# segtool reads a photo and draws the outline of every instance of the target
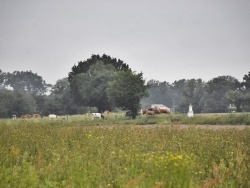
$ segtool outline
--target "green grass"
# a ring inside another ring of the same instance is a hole
[[[250,114],[246,113],[236,114],[195,114],[194,117],[189,118],[184,114],[174,114],[168,115],[164,114],[160,114],[152,116],[148,116],[144,115],[145,116],[138,115],[136,119],[133,120],[125,117],[124,113],[112,113],[108,115],[105,115],[105,119],[96,119],[92,120],[90,116],[84,115],[62,116],[56,119],[43,118],[41,119],[18,119],[14,120],[10,119],[0,119],[0,122],[6,121],[7,124],[14,125],[26,125],[30,124],[35,125],[61,125],[65,126],[74,124],[75,125],[93,126],[104,125],[151,125],[155,124],[168,125],[176,124],[199,125],[250,125]]]
[[[204,124],[210,124],[205,121],[217,123],[231,122],[237,124],[242,121],[248,122],[248,114],[196,115],[192,118],[188,118],[183,115],[162,115],[150,117],[140,116],[135,120],[126,119],[123,114],[112,114],[103,120],[93,119],[85,115],[73,116],[63,119],[44,119],[14,120],[0,120],[0,187],[120,187],[190,187],[250,187],[250,128],[245,128],[244,130],[228,129],[216,131],[196,128],[190,124],[195,124],[202,120]],[[184,123],[187,120],[191,127],[185,129],[180,129],[175,126],[164,126]],[[154,128],[147,124],[161,124]]]

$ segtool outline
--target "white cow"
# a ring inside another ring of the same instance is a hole
[[[100,118],[104,119],[104,116],[100,113],[91,113],[92,119],[97,118],[102,119]]]
[[[58,116],[54,114],[50,114],[48,117],[51,119],[58,118]]]

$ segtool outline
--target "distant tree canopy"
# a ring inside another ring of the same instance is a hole
[[[247,89],[245,90],[250,91],[250,72],[249,70],[248,74],[244,75],[242,85],[244,88],[242,89]]]
[[[238,80],[235,78],[231,76],[221,76],[217,77],[212,79],[213,80],[208,81],[205,87],[204,104],[205,112],[227,112],[228,110],[229,102],[226,97],[226,93],[230,90],[232,90],[234,91],[240,88],[240,84]]]
[[[250,112],[250,72],[244,75],[241,83],[235,78],[231,76],[219,76],[210,80],[206,83],[200,79],[185,79],[177,80],[173,83],[169,83],[165,81],[161,82],[154,80],[149,80],[146,85],[142,77],[143,73],[136,74],[122,61],[104,54],[103,56],[95,55],[73,67],[67,78],[59,79],[53,87],[45,82],[42,77],[30,71],[15,71],[11,73],[0,71],[0,118],[10,118],[14,114],[18,116],[29,113],[38,113],[42,115],[47,115],[51,113],[60,115],[67,114],[82,114],[91,111],[97,111],[102,112],[105,110],[111,110],[117,108],[129,111],[129,115],[133,118],[135,118],[140,107],[148,108],[154,103],[160,103],[172,108],[178,113],[187,113],[189,104],[192,102],[194,113],[216,113],[236,111],[239,112]],[[49,89],[50,94],[46,93]]]
[[[68,78],[70,85],[72,95],[77,103],[77,104],[89,106],[96,106],[99,112],[106,110],[111,110],[112,108],[111,104],[109,103],[108,98],[106,93],[106,89],[109,81],[111,81],[115,72],[122,71],[128,71],[130,70],[129,66],[119,59],[113,58],[104,54],[103,56],[96,55],[92,55],[90,59],[82,62],[79,62],[77,66],[73,66]]]
[[[3,89],[5,87],[6,77],[6,73],[2,72],[1,68],[0,70],[0,89]]]
[[[237,79],[231,76],[221,76],[214,78],[210,80],[206,83],[200,79],[193,79],[187,80],[183,79],[175,82],[173,84],[169,84],[165,82],[149,81],[147,85],[150,85],[149,92],[149,97],[142,100],[142,106],[156,102],[160,103],[172,108],[177,112],[186,113],[188,109],[189,104],[192,103],[194,112],[197,113],[206,113],[210,112],[216,113],[235,111],[239,112],[244,111],[249,111],[250,107],[250,93],[248,89],[248,85],[250,74],[244,76],[244,82],[240,83]]]
[[[36,95],[40,95],[45,94],[48,89],[51,85],[50,84],[46,84],[45,80],[42,79],[42,77],[31,71],[15,71],[12,73],[4,73],[0,71],[0,88],[6,88],[7,86],[11,87],[16,91],[23,92]]]
[[[20,115],[25,114],[34,113],[36,108],[36,104],[34,98],[30,95],[26,93],[23,93],[16,91],[4,89],[3,89],[1,90],[0,91],[0,117],[6,118],[8,117],[9,119],[13,115],[22,116]]]
[[[143,106],[143,108],[148,108],[152,105],[150,104],[164,104],[167,106],[172,106],[173,104],[173,94],[171,90],[171,84],[167,82],[161,82],[154,80],[150,80],[147,82],[148,90],[148,96],[146,99],[145,96],[142,100]]]

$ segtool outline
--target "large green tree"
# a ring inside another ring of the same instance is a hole
[[[111,111],[112,107],[109,101],[106,93],[106,89],[108,82],[112,80],[113,74],[114,72],[118,72],[123,70],[126,71],[130,70],[129,66],[119,59],[113,58],[104,54],[103,56],[93,55],[88,60],[79,62],[77,66],[73,66],[68,78],[70,85],[72,95],[76,104],[80,105],[93,107],[97,107],[99,112],[106,110],[106,109]]]
[[[116,107],[119,107],[124,110],[128,110],[129,112],[129,117],[130,115],[132,119],[135,119],[140,108],[140,101],[143,97],[147,97],[148,96],[148,92],[147,91],[148,87],[149,86],[145,85],[145,81],[143,78],[143,74],[141,73],[137,74],[131,71],[122,71],[115,75],[116,76],[114,80],[109,82],[109,84],[107,88],[108,100],[115,104]]]

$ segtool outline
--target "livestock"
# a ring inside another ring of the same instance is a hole
[[[105,109],[104,113],[109,115],[110,113],[110,111],[106,110]]]
[[[155,111],[146,110],[146,114],[149,115],[155,115]]]
[[[48,117],[51,119],[58,118],[58,116],[54,114],[50,114]]]
[[[148,115],[160,114],[160,113],[159,109],[154,108],[150,108],[148,109],[141,109],[140,114],[141,112],[141,115],[147,114]]]
[[[102,119],[100,118],[104,119],[104,116],[100,113],[91,113],[92,119],[97,118]]]
[[[161,113],[168,114],[172,113],[171,112],[169,108],[162,109],[158,108],[160,112]]]
[[[27,114],[26,115],[22,115],[21,117],[22,119],[26,119],[31,118],[31,115]]]
[[[141,109],[140,112],[141,116],[142,115],[146,114],[146,110],[145,109]]]
[[[159,108],[151,108],[147,109],[150,111],[154,111],[156,115],[157,114],[160,114],[161,113]]]
[[[35,118],[40,118],[42,117],[38,114],[33,114],[32,117]]]

